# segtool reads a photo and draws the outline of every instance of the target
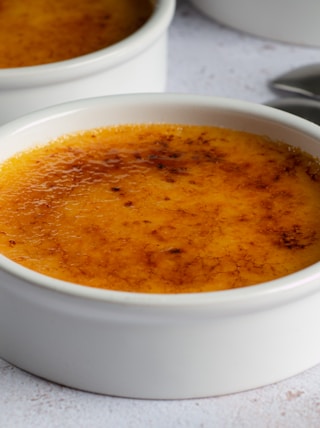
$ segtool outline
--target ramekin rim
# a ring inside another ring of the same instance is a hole
[[[12,275],[42,288],[46,288],[58,292],[88,299],[136,305],[161,306],[207,305],[212,303],[253,301],[257,297],[276,295],[293,290],[301,289],[300,284],[306,285],[301,292],[302,294],[310,291],[306,284],[320,279],[320,261],[314,264],[290,275],[260,284],[234,289],[218,291],[197,293],[165,294],[137,293],[99,289],[66,282],[32,271],[10,260],[4,256],[0,254],[0,268]],[[57,106],[53,106],[28,114],[2,126],[0,130],[0,136],[9,133],[13,133],[16,128],[23,129],[44,118],[49,118],[59,114],[63,114],[96,105],[100,103],[111,103],[115,101],[137,103],[169,103],[174,102],[186,105],[193,106],[197,103],[208,107],[219,107],[276,121],[306,133],[320,140],[320,127],[306,120],[285,112],[266,106],[242,100],[194,94],[170,93],[148,93],[146,94],[125,94],[100,97],[83,100],[70,101]]]
[[[5,86],[8,82],[12,84],[16,81],[20,86],[24,83],[20,79],[32,80],[36,78],[35,83],[41,84],[43,79],[45,81],[57,80],[57,73],[62,73],[62,79],[67,80],[69,73],[77,73],[72,75],[73,77],[85,74],[94,67],[95,71],[101,68],[112,68],[138,54],[145,49],[153,44],[155,40],[162,35],[169,26],[171,21],[174,17],[175,5],[176,0],[157,0],[154,11],[146,23],[136,31],[124,39],[112,45],[81,56],[61,61],[50,63],[24,67],[6,68],[0,68],[0,87]]]

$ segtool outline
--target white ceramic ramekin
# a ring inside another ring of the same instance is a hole
[[[4,69],[0,69],[0,124],[4,123],[32,111],[63,102],[84,98],[115,94],[143,92],[160,92],[165,89],[167,73],[167,31],[173,17],[175,8],[175,0],[156,0],[154,12],[148,21],[136,32],[124,40],[104,49],[72,59],[49,64],[27,67]]]
[[[0,357],[32,373],[57,383],[93,392],[130,397],[156,399],[176,399],[227,394],[258,387],[292,376],[320,362],[320,343],[318,332],[320,321],[320,262],[297,273],[260,285],[218,292],[172,295],[151,295],[94,289],[56,280],[26,269],[0,255]],[[188,95],[154,94],[114,96],[78,101],[36,112],[4,126],[0,130],[0,162],[19,151],[67,133],[111,124],[159,122],[216,125],[254,132],[290,142],[316,156],[320,156],[320,128],[312,123],[269,107],[233,100]]]
[[[260,36],[285,42],[305,45],[320,46],[320,28],[319,24],[320,6],[319,0],[238,0],[190,0],[194,6],[212,18],[223,23],[240,30]]]

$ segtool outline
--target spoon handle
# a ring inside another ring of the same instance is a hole
[[[315,100],[306,98],[293,97],[291,98],[282,98],[271,101],[265,104],[271,107],[286,111],[293,114],[301,117],[315,123],[315,124],[320,125],[320,101]]]
[[[304,66],[300,67],[282,75],[281,75],[270,82],[271,88],[285,91],[313,98],[320,98],[320,63]]]

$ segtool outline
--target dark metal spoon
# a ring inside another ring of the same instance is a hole
[[[320,100],[318,101],[311,99],[305,98],[294,97],[290,98],[281,98],[270,101],[266,105],[280,109],[301,117],[308,120],[320,125]]]
[[[282,75],[276,78],[270,82],[270,87],[274,89],[282,90],[293,93],[306,96],[320,99],[320,63],[300,67]]]

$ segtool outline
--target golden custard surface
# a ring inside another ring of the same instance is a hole
[[[151,15],[154,8],[152,0],[35,0],[0,0],[0,68],[8,68],[39,65],[69,59],[93,52],[111,45],[127,37],[141,27]]]
[[[63,137],[45,146],[22,153],[3,164],[0,176],[0,251],[18,263],[47,275],[88,286],[118,290],[153,293],[178,293],[220,290],[256,284],[286,275],[319,261],[320,257],[320,170],[319,161],[284,143],[273,142],[264,137],[221,128],[175,125],[130,125],[99,129]]]

